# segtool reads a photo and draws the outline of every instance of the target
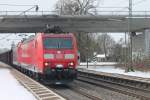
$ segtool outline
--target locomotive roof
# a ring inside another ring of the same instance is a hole
[[[71,33],[61,34],[47,33],[39,33],[35,36],[30,36],[29,38],[22,41],[23,44],[33,40],[38,34],[42,35],[44,37],[73,37],[73,34]]]
[[[48,34],[49,33],[45,34],[44,33],[43,37],[72,37],[74,35],[72,33],[66,34],[56,34],[50,33]]]

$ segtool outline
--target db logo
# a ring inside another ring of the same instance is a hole
[[[62,53],[60,52],[62,51],[57,51],[58,54]]]

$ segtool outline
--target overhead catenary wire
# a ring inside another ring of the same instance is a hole
[[[35,8],[36,13],[39,9],[39,6],[37,5],[25,5],[13,4],[0,4],[0,6],[23,6],[32,7],[24,11],[20,14],[18,15],[24,14],[26,12],[30,11],[30,10]]]
[[[118,5],[122,4],[122,2],[128,1],[126,0],[122,0],[117,3],[115,4]]]
[[[0,37],[0,42],[2,40],[6,40],[7,42],[11,40],[14,40],[12,42],[15,40],[22,40],[23,38],[24,37],[20,38],[17,38],[17,37],[14,39],[7,38],[10,37],[12,35],[16,35],[14,36],[19,35],[15,33],[13,34],[8,34],[1,38]],[[0,45],[2,45],[1,43]],[[19,32],[19,34],[20,34],[20,33]],[[25,35],[25,34],[24,33],[24,35]]]
[[[132,4],[132,7],[137,5],[143,2],[148,1],[146,0],[140,0]],[[119,12],[127,9],[128,11],[129,7],[125,7],[127,8],[121,8],[123,9],[119,10]]]
[[[0,40],[4,40],[5,39],[11,35],[13,34],[9,34],[1,38],[0,39]]]
[[[116,7],[112,6],[111,7],[107,7],[103,6],[105,7],[101,6],[97,8],[126,8],[124,7],[120,7],[114,6]],[[118,2],[114,5],[119,5],[123,2],[127,0],[122,0]]]
[[[36,13],[39,9],[38,5],[34,5],[34,6],[26,10],[19,14],[20,15],[21,15],[35,8]]]
[[[25,5],[13,4],[0,4],[0,5],[5,6],[36,6],[34,5]]]
[[[131,6],[135,6],[143,2],[148,1],[146,0],[140,0],[136,2]]]
[[[121,7],[109,6],[111,7],[106,6],[102,6],[100,7],[96,7],[99,8],[128,8],[126,7]]]
[[[16,33],[12,34],[9,34],[9,33],[3,37],[0,38],[0,40],[2,40],[6,39],[10,36],[13,35],[18,35]],[[19,32],[19,34],[20,34],[20,33]]]
[[[111,7],[104,6],[99,7],[97,8],[102,8],[106,9],[104,8],[109,9],[119,9],[117,8],[123,9],[127,9],[129,7],[125,6],[120,7],[114,6],[109,6]],[[119,5],[123,2],[127,0],[121,0],[121,1],[116,3],[116,5]]]

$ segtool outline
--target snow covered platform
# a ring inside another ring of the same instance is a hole
[[[38,100],[66,100],[66,99],[57,94],[51,90],[47,88],[43,85],[37,82],[21,73],[10,66],[1,62],[0,63],[0,100]]]
[[[2,69],[0,67],[0,99],[3,100],[36,100],[36,98],[28,91],[13,77],[13,74],[12,76],[10,70],[6,68],[4,70],[4,66]]]
[[[89,62],[88,65],[91,66],[112,66],[117,64],[117,62]],[[81,61],[80,66],[86,66],[87,64],[87,62],[82,62]]]
[[[86,68],[88,66],[79,66],[78,68],[78,72],[79,71],[87,73],[93,73],[99,75],[111,77],[115,77],[118,78],[131,80],[138,81],[146,83],[150,83],[150,72],[143,72],[139,71],[131,72],[125,72],[125,70],[120,68],[116,68],[115,66],[89,66],[90,67]]]

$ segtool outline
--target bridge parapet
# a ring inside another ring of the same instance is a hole
[[[56,15],[61,15],[56,11],[0,11],[0,15],[2,16],[13,15],[51,15],[55,14]],[[129,11],[97,11],[96,17],[98,15],[102,15],[111,16],[109,15],[114,16],[128,16],[129,15]],[[144,17],[149,16],[150,16],[150,11],[132,11],[133,16],[146,16]],[[94,14],[93,13],[95,12],[91,11],[90,10],[89,15],[93,16]]]

